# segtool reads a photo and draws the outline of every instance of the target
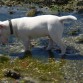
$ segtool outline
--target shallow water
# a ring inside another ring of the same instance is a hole
[[[65,65],[63,62],[63,66],[62,70],[64,71],[62,71],[64,74],[63,81],[60,83],[82,83],[83,81],[83,56],[80,54],[75,49],[74,52],[69,53],[68,54],[69,50],[67,50],[67,55],[64,60],[65,61]],[[0,45],[0,54],[7,55],[7,56],[11,56],[11,62],[13,62],[16,57],[22,58],[24,55],[23,48],[24,50],[24,48],[21,42],[17,42],[20,41],[15,38],[16,37],[10,36],[9,39],[9,44],[5,46]],[[9,19],[21,17],[25,16],[26,13],[28,9],[27,9],[23,7],[24,8],[16,7],[11,8],[7,7],[0,7],[0,19],[1,21]],[[33,47],[31,51],[32,55],[32,57],[38,59],[42,61],[47,62],[49,57],[49,52],[45,50],[44,46],[47,46],[48,41],[44,39],[38,39],[37,41],[36,39],[37,45],[34,46],[36,47]],[[70,28],[78,26],[81,28],[83,28],[83,15],[81,14],[82,15],[73,12],[69,13],[68,12],[64,12],[60,14],[60,16],[63,15],[67,15],[71,14],[76,16],[78,19],[79,20],[74,23],[75,22],[65,22],[65,27],[64,34],[68,33],[65,31],[69,31],[70,29]],[[57,60],[60,60],[61,56],[59,54],[61,53],[58,51],[52,50],[53,57]],[[10,15],[8,11],[12,9],[14,9],[15,13]],[[68,45],[73,45],[75,44],[70,44],[73,42],[69,41]],[[81,48],[79,51],[83,51]],[[5,81],[2,83],[5,83],[6,79]],[[83,46],[83,44],[80,45]],[[9,80],[8,83],[10,83]],[[69,39],[70,40],[73,38]],[[81,30],[83,31],[83,29]],[[81,33],[83,34],[83,32]],[[50,83],[49,81],[48,83]],[[77,46],[76,47],[77,49]]]
[[[8,7],[4,6],[5,7],[0,7],[0,11],[1,9],[0,14],[0,19],[1,21],[10,19],[14,18],[23,17],[27,14],[25,13],[30,9],[22,7],[15,6],[17,7],[10,7],[12,8]],[[14,56],[23,57],[24,52],[23,54],[22,50],[23,52],[23,48],[22,43],[21,43],[17,41],[16,40],[15,38],[10,36],[9,41],[9,45],[4,47],[5,46],[0,46],[0,52],[1,54],[5,54]],[[43,41],[38,41],[41,43],[40,48],[36,48],[38,47],[32,49],[32,53],[33,57],[38,58],[39,59],[44,58],[44,59],[49,57],[48,52],[41,48],[43,44],[48,44],[44,42],[46,41],[45,40]],[[81,25],[83,21],[83,17],[82,19],[83,15],[78,14],[73,12],[69,13],[67,12],[63,12],[59,15],[62,16],[63,15],[67,15],[71,14],[77,17],[78,19],[79,24],[80,22],[79,26],[82,27],[82,25]],[[66,27],[72,28],[71,27],[76,25],[73,25],[74,22],[67,22],[64,24],[66,29]],[[59,53],[57,51],[53,51],[54,55],[54,57],[59,58],[62,56],[59,56]],[[13,9],[14,13],[15,14],[9,14],[9,11],[12,11]],[[13,44],[14,45],[11,45],[11,41]],[[69,59],[72,59],[70,57],[69,55]],[[80,60],[82,58],[81,56]],[[14,53],[15,52],[17,53]],[[13,53],[15,54],[12,54]],[[73,56],[72,57],[73,59]]]
[[[28,9],[23,9],[19,7],[12,7],[2,6],[4,7],[0,7],[0,20],[2,20],[2,21],[14,18],[22,17],[26,15],[25,14],[27,10]],[[14,14],[9,14],[10,11],[14,11]]]

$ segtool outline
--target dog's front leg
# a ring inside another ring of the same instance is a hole
[[[23,42],[25,50],[24,55],[31,55],[30,48],[30,46],[31,44],[29,39],[25,40],[23,40]]]

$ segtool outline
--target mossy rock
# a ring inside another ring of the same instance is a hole
[[[36,9],[36,7],[34,6],[29,6],[29,9]]]
[[[3,63],[9,61],[9,57],[4,55],[0,55],[0,63]]]
[[[70,12],[74,11],[74,9],[70,8],[66,8],[65,11]]]
[[[20,73],[13,70],[6,70],[5,72],[4,70],[4,75],[5,77],[9,77],[15,79],[20,79],[21,76]]]
[[[77,37],[76,38],[76,42],[79,43],[83,43],[83,34],[81,34]]]
[[[5,1],[5,5],[11,7],[12,5],[13,4],[9,1],[11,0],[7,1]]]
[[[10,7],[13,6],[17,5],[19,2],[13,1],[7,0],[9,1],[5,1],[5,5]]]
[[[83,1],[78,1],[77,6],[83,6]]]
[[[2,1],[0,1],[0,5],[4,5],[4,2]]]
[[[37,11],[36,9],[31,9],[26,15],[26,16],[31,17],[35,16]]]
[[[72,36],[75,36],[79,34],[80,30],[78,29],[74,29],[76,30],[71,30],[68,34]]]

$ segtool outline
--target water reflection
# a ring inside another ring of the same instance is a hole
[[[23,7],[17,7],[19,6],[12,7],[2,6],[4,7],[0,7],[0,20],[4,21],[2,20],[8,20],[9,19],[21,17],[25,16],[25,14],[28,10],[28,7],[27,9]],[[8,12],[10,12],[13,11],[15,13],[11,14]]]

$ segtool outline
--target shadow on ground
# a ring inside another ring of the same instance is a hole
[[[47,61],[49,57],[50,58],[55,58],[55,60],[58,59],[62,58],[61,57],[59,54],[61,53],[58,51],[52,50],[54,51],[46,51],[46,50],[42,48],[36,48],[38,47],[34,48],[33,48],[31,52],[33,58],[35,58],[41,60]],[[65,57],[62,59],[71,60],[83,60],[83,55],[80,55],[78,51],[77,53],[73,53],[69,54],[67,53]],[[20,53],[15,53],[10,55],[10,56],[15,57],[23,58],[24,57],[24,53],[22,52]],[[28,55],[27,54],[27,56],[28,56]]]

